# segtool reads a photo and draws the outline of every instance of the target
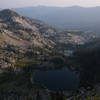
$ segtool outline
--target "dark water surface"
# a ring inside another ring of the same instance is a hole
[[[41,70],[43,71],[39,70],[41,71],[36,71],[34,75],[34,82],[37,83],[38,83],[46,87],[50,90],[57,91],[69,91],[75,89],[79,83],[79,75],[67,68],[62,68],[64,69],[60,69],[48,70],[45,71]]]

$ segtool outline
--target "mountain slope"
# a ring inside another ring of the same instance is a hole
[[[41,35],[42,34],[41,30],[43,30],[44,33],[48,33],[48,30],[51,30],[53,32],[54,30],[46,25],[42,22],[34,19],[32,19],[25,17],[21,16],[17,13],[11,10],[8,9],[0,11],[0,70],[1,72],[1,68],[7,68],[9,66],[13,67],[12,66],[12,65],[16,60],[24,58],[28,54],[29,56],[31,51],[31,56],[39,54],[42,52],[45,52],[45,54],[49,52],[51,52],[51,50],[54,46],[56,44],[52,41],[46,38]],[[50,34],[50,31],[49,32]]]
[[[46,39],[42,36],[40,34],[40,28],[38,27],[42,27],[46,25],[41,22],[33,19],[32,19],[25,17],[20,16],[20,15],[15,12],[11,10],[4,10],[0,12],[0,41],[7,44],[17,46],[22,48],[26,48],[30,47],[34,45],[34,47],[38,47],[42,48],[46,46],[50,47],[52,47],[50,46],[55,44],[51,41]]]
[[[17,13],[11,10],[7,9],[5,10],[0,11],[0,44],[1,61],[0,59],[1,66],[6,64],[4,63],[6,62],[8,66],[8,63],[15,61],[15,59],[23,58],[24,56],[23,54],[27,52],[28,52],[28,55],[31,55],[32,57],[32,53],[38,54],[44,53],[45,54],[49,52],[49,53],[56,49],[55,46],[57,47],[61,46],[60,48],[62,49],[62,44],[70,44],[69,46],[71,47],[73,43],[74,45],[82,42],[86,42],[90,40],[91,39],[95,38],[95,36],[93,34],[92,37],[89,33],[88,38],[81,34],[84,34],[84,31],[83,33],[79,31],[74,32],[72,31],[60,31],[53,28],[49,26],[38,20],[27,18],[29,17],[25,17],[21,16]],[[7,58],[7,61],[1,59],[4,59]],[[67,48],[67,46],[65,46],[63,47]],[[59,45],[60,43],[61,45]],[[30,51],[31,53],[29,53]]]

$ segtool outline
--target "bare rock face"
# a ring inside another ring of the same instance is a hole
[[[54,42],[49,39],[48,39],[43,36],[41,30],[40,32],[41,28],[45,34],[46,32],[47,27],[48,29],[50,28],[50,30],[54,31],[53,29],[45,25],[43,22],[33,19],[32,19],[25,17],[21,16],[12,10],[8,9],[0,11],[0,56],[4,58],[0,59],[0,68],[5,68],[5,67],[10,65],[13,60],[15,60],[19,57],[16,56],[20,55],[26,52],[32,50],[30,51],[34,51],[34,49],[36,53],[40,53],[41,50],[47,50],[45,51],[50,52],[49,48],[50,49],[53,48],[55,44]],[[21,53],[21,54],[16,55],[18,52]],[[46,27],[46,29],[43,28]]]
[[[41,22],[33,19],[26,18],[21,16],[15,12],[11,10],[7,9],[7,10],[0,11],[0,40],[4,41],[8,44],[21,47],[25,48],[30,47],[33,45],[35,46],[33,47],[38,47],[42,48],[46,46],[51,47],[55,44],[51,41],[46,39],[42,36],[41,35],[39,26],[45,27],[44,26],[46,25]]]

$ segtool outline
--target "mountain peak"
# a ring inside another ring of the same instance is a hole
[[[11,17],[16,16],[16,17],[20,16],[20,15],[11,9],[7,9],[0,11],[0,17],[3,17],[1,18],[6,17]]]

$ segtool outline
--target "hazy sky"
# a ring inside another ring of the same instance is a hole
[[[88,7],[86,6],[90,7],[91,6],[100,6],[100,0],[0,0],[0,8],[14,8],[18,7],[31,6],[43,5],[50,6],[69,6],[76,5]]]

